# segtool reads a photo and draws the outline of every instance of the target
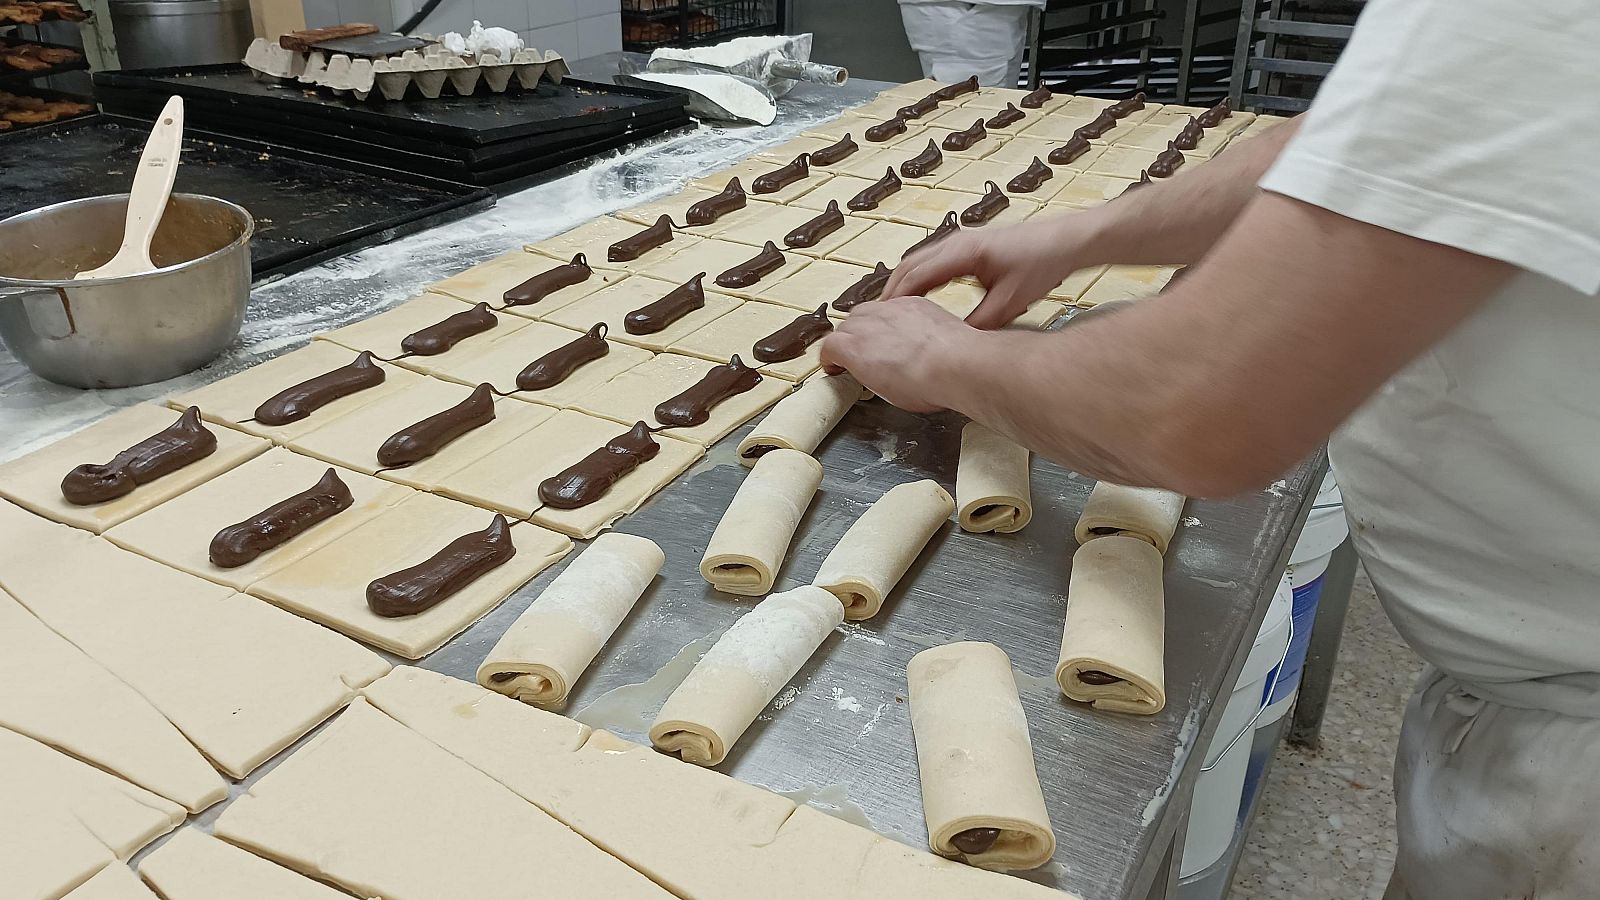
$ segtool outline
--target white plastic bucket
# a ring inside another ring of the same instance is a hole
[[[1348,528],[1338,487],[1331,470],[1326,473],[1300,538],[1293,551],[1287,573],[1293,588],[1293,617],[1294,635],[1280,673],[1267,681],[1272,687],[1271,696],[1265,697],[1266,709],[1258,721],[1257,728],[1275,723],[1292,707],[1299,685],[1326,573],[1332,554],[1348,537]]]
[[[1260,712],[1265,689],[1270,685],[1269,674],[1279,668],[1291,636],[1293,599],[1290,582],[1286,576],[1276,590],[1260,629],[1224,709],[1217,729],[1207,747],[1204,767],[1196,781],[1191,804],[1180,875],[1185,877],[1207,868],[1223,855],[1231,841],[1236,827],[1251,748],[1255,719]]]

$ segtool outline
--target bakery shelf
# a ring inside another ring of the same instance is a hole
[[[0,84],[12,84],[69,72],[86,70],[89,66],[81,48],[45,42],[27,40],[0,35]],[[5,62],[5,54],[11,49],[28,46],[43,48],[48,50],[69,51],[76,56],[75,60],[48,65],[41,69],[30,69],[14,68]]]
[[[738,36],[777,33],[782,17],[781,5],[770,0],[680,0],[668,6],[648,0],[624,3],[622,13],[624,50],[644,52],[662,47],[712,44]]]

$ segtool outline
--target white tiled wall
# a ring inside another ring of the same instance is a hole
[[[521,34],[529,45],[542,50],[553,49],[574,60],[621,50],[620,0],[445,0],[417,30],[436,34],[448,31],[467,32],[475,19],[486,25],[508,28]],[[348,22],[371,22],[387,32],[406,20],[422,5],[421,0],[303,0],[308,28]]]

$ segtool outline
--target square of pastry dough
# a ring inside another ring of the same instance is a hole
[[[1017,165],[1018,172],[1037,158],[1058,171],[1080,172],[1085,170],[1105,151],[1105,145],[1091,145],[1090,149],[1067,164],[1049,163],[1048,154],[1065,143],[1060,141],[1044,141],[1019,137],[1007,141],[1002,147],[984,159],[989,162],[998,162]]]
[[[473,304],[485,302],[496,308],[504,305],[504,293],[535,276],[563,264],[545,256],[519,249],[474,266],[449,278],[429,286],[428,292],[449,296]],[[625,277],[624,273],[596,268],[586,281],[556,291],[534,304],[503,310],[522,317],[537,319],[544,313],[558,308],[603,287],[612,281]]]
[[[903,146],[884,148],[868,154],[856,154],[862,159],[852,167],[847,162],[839,164],[841,171],[859,177],[882,178],[887,168],[892,168],[905,185],[933,185],[941,178],[957,170],[966,163],[966,159],[941,153],[942,162],[926,175],[915,177],[907,176],[902,168],[903,164],[923,153],[930,141],[936,146],[949,132],[942,129],[930,129],[918,143],[909,143]]]
[[[449,381],[429,379],[403,392],[388,396],[290,442],[293,450],[350,469],[425,490],[433,489],[440,477],[488,453],[554,414],[555,407],[509,398],[494,398],[495,419],[448,442],[433,456],[413,464],[379,473],[384,467],[377,459],[378,448],[394,433],[467,400],[474,388]]]
[[[98,533],[168,500],[271,448],[269,441],[221,426],[205,425],[216,439],[216,448],[206,456],[111,500],[86,506],[74,505],[63,497],[61,483],[69,471],[82,464],[102,465],[111,461],[119,453],[177,423],[182,412],[158,405],[140,404],[119,411],[45,447],[0,465],[0,495],[46,518]]]
[[[1072,94],[1056,93],[1039,108],[1031,109],[1021,107],[1021,100],[1031,92],[1027,90],[995,87],[984,87],[974,94],[965,95],[966,99],[962,106],[977,109],[996,111],[1003,109],[1008,103],[1015,104],[1029,114],[1047,113],[1065,106],[1072,98]]]
[[[1115,146],[1158,151],[1165,149],[1170,141],[1175,139],[1184,126],[1182,120],[1165,122],[1138,124],[1112,142]]]
[[[772,203],[784,203],[819,186],[827,180],[831,170],[818,167],[810,170],[808,175],[774,192],[757,194],[753,183],[757,177],[773,171],[793,160],[777,160],[760,157],[751,157],[741,162],[691,182],[690,186],[720,192],[731,178],[738,177],[750,200]]]
[[[956,280],[936,289],[927,295],[928,299],[953,314],[963,319],[977,308],[986,295],[986,290],[979,284],[965,280]],[[1050,300],[1040,300],[1031,304],[1006,327],[1015,329],[1036,330],[1041,329],[1053,322],[1066,309],[1065,304]]]
[[[809,311],[824,303],[829,304],[829,314],[839,319],[846,314],[833,309],[831,304],[841,293],[872,272],[873,268],[827,259],[821,259],[777,283],[764,288],[757,296],[757,300],[783,306],[794,311]]]
[[[642,225],[652,225],[663,215],[668,215],[679,230],[698,234],[699,228],[687,226],[685,216],[691,206],[720,192],[720,188],[715,190],[690,186],[668,196],[620,210],[612,214],[614,217]]]
[[[486,382],[505,392],[516,391],[516,377],[531,363],[580,337],[580,332],[551,323],[533,323],[483,347],[474,358],[460,360],[448,369],[438,373],[438,377],[473,386]],[[643,348],[607,339],[607,355],[580,366],[557,385],[537,391],[518,391],[516,397],[555,407],[564,407],[616,375],[652,357],[654,353]]]
[[[885,97],[919,99],[951,84],[928,78],[918,80],[894,86],[881,91],[877,96],[881,99]],[[953,101],[945,101],[959,103],[964,98],[973,95],[965,94],[958,97]]]
[[[1112,99],[1086,95],[1070,95],[1068,102],[1052,112],[1077,117],[1087,117],[1092,118],[1107,107],[1114,105],[1117,101]]]
[[[894,116],[898,110],[921,98],[920,96],[908,98],[904,96],[883,92],[873,99],[845,111],[845,115],[867,118],[878,121]]]
[[[925,128],[922,120],[907,120],[905,131],[887,135],[881,140],[873,140],[866,135],[867,130],[890,119],[892,114],[867,117],[847,113],[840,118],[810,127],[803,132],[804,136],[835,142],[848,133],[862,149],[835,166],[828,167],[828,171],[838,171],[841,165],[860,156],[863,151],[893,147],[918,138]]]
[[[943,125],[933,125],[929,127],[929,135],[939,144],[942,154],[948,159],[979,159],[987,157],[1001,148],[1008,139],[1005,135],[990,130],[985,137],[966,149],[962,150],[947,149],[943,145],[947,137],[970,126],[972,122],[968,121],[959,128],[947,127]]]
[[[705,305],[682,316],[658,332],[642,335],[629,334],[624,327],[627,313],[660,299],[697,274],[698,270],[677,283],[637,274],[622,283],[595,293],[547,318],[546,322],[585,332],[598,322],[607,323],[607,339],[652,350],[663,350],[675,340],[708,323],[739,305],[739,299],[714,291],[710,274],[704,281]],[[750,248],[739,246],[749,254]]]
[[[280,444],[423,378],[415,372],[386,363],[375,363],[385,372],[385,380],[381,383],[338,399],[319,408],[301,420],[278,426],[269,426],[252,421],[258,406],[287,388],[354,362],[359,353],[335,343],[314,340],[305,347],[263,362],[236,374],[196,389],[168,398],[167,404],[178,411],[190,406],[199,406],[203,419],[267,438]]]
[[[1159,155],[1158,151],[1124,146],[1108,146],[1087,171],[1090,174],[1111,176],[1133,180],[1137,180],[1140,175]]]
[[[440,354],[403,356],[402,342],[408,335],[438,323],[451,316],[472,309],[460,301],[437,294],[425,294],[367,319],[316,336],[316,340],[328,341],[356,351],[369,350],[381,358],[391,358],[394,364],[427,374],[432,374],[460,359],[472,357],[486,344],[527,325],[530,319],[495,312],[496,323],[493,327],[461,339],[450,349]]]
[[[692,465],[705,452],[702,446],[661,433],[654,436],[660,447],[658,454],[619,479],[605,496],[590,505],[570,510],[543,508],[537,492],[542,481],[567,469],[628,430],[628,425],[566,409],[512,441],[499,452],[483,458],[452,474],[441,488],[445,494],[521,519],[532,515],[534,523],[577,538],[590,538],[619,518],[630,513]]]
[[[1063,183],[1051,198],[1051,203],[1081,208],[1093,207],[1115,199],[1127,190],[1130,185],[1136,183],[1136,179],[1084,173],[1074,175]]]
[[[444,497],[418,492],[329,543],[253,585],[250,592],[285,609],[371,645],[413,660],[437,649],[545,569],[565,556],[573,546],[568,537],[525,522],[508,529],[515,554],[430,608],[409,616],[383,617],[369,609],[365,589],[374,580],[424,562],[457,538],[490,527],[495,513]]]
[[[931,229],[894,222],[882,221],[875,223],[868,229],[829,254],[829,259],[871,267],[881,261],[892,267],[897,265],[907,250],[927,236]]]
[[[910,202],[903,204],[890,216],[890,220],[932,229],[940,225],[947,212],[953,211],[959,213],[976,203],[980,198],[969,193],[941,188],[928,189],[912,198]],[[1032,215],[1042,204],[1020,196],[1014,197],[1008,196],[1008,207],[983,225],[1010,224],[1022,221]]]
[[[693,356],[719,363],[727,362],[735,353],[748,364],[759,368],[763,373],[790,381],[800,381],[819,369],[821,340],[812,343],[800,357],[782,362],[760,363],[753,357],[753,347],[759,341],[793,322],[806,312],[770,303],[753,302],[743,304],[737,309],[674,343],[670,349],[674,352]],[[819,300],[809,312],[829,301]]]
[[[700,272],[706,272],[704,284],[708,296],[707,309],[711,307],[710,296],[713,291],[736,297],[749,297],[758,293],[762,285],[776,281],[804,267],[809,261],[808,257],[786,250],[782,245],[782,233],[770,238],[784,255],[786,261],[779,268],[765,275],[752,285],[739,288],[729,288],[716,284],[717,277],[729,269],[751,259],[762,251],[762,247],[722,240],[708,240],[651,271],[651,276],[669,281],[673,287],[691,279]],[[616,339],[639,343],[629,337],[613,334]],[[672,337],[676,337],[685,332],[677,332]],[[704,324],[703,319],[695,324]]]
[[[627,271],[640,271],[698,242],[698,237],[676,231],[668,242],[642,254],[635,260],[620,262],[609,261],[608,254],[610,246],[641,231],[649,226],[611,216],[602,216],[541,242],[525,245],[529,251],[567,263],[576,252],[584,252],[591,268]]]
[[[887,168],[887,164],[877,172],[876,177],[871,179],[852,176],[836,176],[822,187],[792,202],[789,206],[802,207],[816,211],[824,211],[830,201],[836,201],[848,217],[874,220],[886,218],[896,204],[905,200],[908,195],[926,189],[916,185],[903,185],[900,189],[871,210],[852,210],[847,207],[851,199],[883,177]]]
[[[724,217],[729,224],[716,236],[722,240],[736,242],[755,248],[762,248],[767,241],[771,241],[787,254],[797,254],[814,258],[823,256],[829,251],[865,230],[872,224],[870,220],[854,216],[845,208],[847,201],[841,201],[838,208],[845,217],[841,225],[809,247],[788,247],[784,240],[788,233],[821,215],[823,211],[800,206],[761,205],[750,217]],[[749,212],[748,208],[738,213]]]
[[[574,405],[575,409],[628,426],[642,420],[654,428],[663,425],[655,416],[655,407],[698,383],[717,363],[671,353],[663,353],[607,383]],[[779,379],[763,376],[760,382],[750,390],[724,400],[712,409],[707,422],[691,427],[675,427],[666,433],[677,439],[709,446],[728,434],[788,393],[793,385]]]
[[[1097,114],[1091,112],[1081,113],[1069,112],[1071,105],[1069,104],[1047,115],[1037,117],[1030,121],[1026,119],[1017,124],[1015,134],[1029,139],[1056,142],[1063,142],[1072,137],[1077,129],[1091,123]]]
[[[1177,268],[1170,266],[1134,266],[1112,265],[1078,298],[1079,306],[1091,307],[1109,301],[1139,299],[1155,295],[1170,281]]]
[[[969,162],[951,177],[940,182],[938,187],[948,190],[982,194],[986,192],[988,182],[993,181],[1010,197],[1027,199],[1036,203],[1047,203],[1074,174],[1069,170],[1052,166],[1052,177],[1044,181],[1037,190],[1029,192],[1015,192],[1008,187],[1010,180],[1025,171],[1031,162],[996,162],[987,159]]]
[[[106,531],[105,537],[122,547],[181,570],[239,590],[302,557],[413,493],[409,488],[348,469],[334,468],[355,499],[352,505],[239,567],[223,568],[211,562],[208,551],[213,537],[221,530],[252,517],[271,506],[315,486],[330,467],[326,462],[276,447],[187,492]]]
[[[756,152],[756,156],[774,161],[780,164],[791,161],[800,153],[809,153],[831,146],[835,141],[819,136],[801,134],[783,143],[763,148]]]

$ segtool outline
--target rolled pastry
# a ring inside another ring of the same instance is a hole
[[[649,732],[651,741],[660,750],[696,764],[710,766],[722,762],[733,745],[772,698],[792,678],[833,629],[843,622],[843,609],[832,595],[812,585],[768,596],[724,633],[667,700]]]
[[[999,647],[987,642],[960,642],[924,650],[911,659],[907,671],[912,722],[921,779],[925,815],[933,852],[979,867],[1000,871],[1037,868],[1052,859],[1056,845],[1034,763],[1026,718],[1019,700],[1009,658]]]
[[[822,467],[814,458],[799,450],[779,449],[762,455],[739,489],[712,536],[700,565],[700,574],[718,590],[739,595],[760,596],[770,592],[796,529],[822,480]]]
[[[1056,672],[1057,683],[1066,696],[1102,709],[1148,715],[1161,711],[1164,705],[1164,604],[1162,574],[1163,557],[1149,542],[1129,534],[1092,539],[1079,548],[1073,558],[1061,653]]]
[[[750,466],[762,455],[774,449],[792,449],[811,454],[856,402],[871,395],[847,372],[836,375],[819,373],[809,379],[797,390],[781,400],[738,446],[738,457],[743,465]]]
[[[954,501],[944,489],[931,479],[899,485],[889,490],[850,527],[822,563],[813,583],[833,593],[845,607],[845,617],[852,620],[868,619],[878,612],[887,596],[954,509]]]
[[[1015,532],[1027,525],[1032,516],[1029,464],[1030,452],[1006,437],[976,422],[970,422],[963,430],[957,474],[956,491],[959,526],[967,532]]]
[[[477,670],[477,681],[484,687],[528,703],[557,708],[563,705],[572,687],[624,619],[665,562],[664,552],[651,539],[611,531],[596,538],[591,545],[551,582],[528,609],[511,625]]]
[[[1085,544],[1093,538],[1117,534],[1130,534],[1151,543],[1162,555],[1166,552],[1179,521],[1186,498],[1182,495],[1161,489],[1128,487],[1101,481],[1094,487],[1075,528],[1075,535],[1080,544]]]

